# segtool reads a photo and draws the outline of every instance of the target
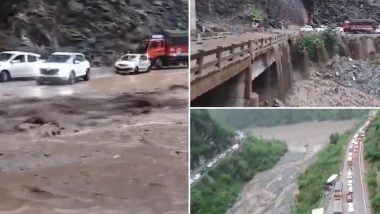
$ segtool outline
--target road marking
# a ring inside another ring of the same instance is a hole
[[[363,146],[365,137],[363,140],[363,142],[361,142],[359,146],[361,146],[358,148],[362,151],[360,151],[359,162],[360,162],[359,164],[360,170],[359,170],[361,182],[362,188],[363,199],[364,205],[365,214],[367,214],[367,206],[364,190],[363,175],[362,170],[364,170],[363,163],[363,159],[362,161],[363,155]]]

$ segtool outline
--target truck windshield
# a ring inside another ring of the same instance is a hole
[[[14,55],[15,54],[5,53],[1,53],[0,56],[0,61],[5,62],[12,58]]]
[[[51,55],[47,60],[47,62],[54,63],[65,63],[72,57],[69,55]]]
[[[124,61],[132,61],[138,58],[137,57],[136,55],[126,55],[122,57],[121,60]]]

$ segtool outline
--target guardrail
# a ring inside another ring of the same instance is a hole
[[[191,67],[191,75],[197,76],[201,74],[203,70],[215,66],[219,71],[223,67],[226,62],[231,62],[240,57],[248,56],[253,57],[256,53],[266,49],[266,48],[275,44],[288,38],[288,35],[282,35],[278,34],[273,36],[257,39],[251,40],[231,45],[226,47],[218,46],[217,48],[205,51],[200,49],[197,53],[191,55],[191,61],[196,61],[196,65]],[[215,56],[214,60],[207,62],[203,59],[214,55]],[[226,52],[229,52],[229,54],[225,56],[222,55]],[[238,51],[235,50],[238,49]]]

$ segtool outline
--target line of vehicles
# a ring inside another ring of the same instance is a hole
[[[215,166],[216,163],[224,158],[235,150],[239,149],[240,146],[243,142],[245,138],[245,134],[244,133],[240,131],[236,131],[235,134],[235,136],[231,147],[230,147],[225,151],[219,154],[213,159],[209,161],[205,168],[202,168],[194,177],[190,179],[190,184],[192,184],[198,181],[199,181],[203,174],[207,172],[210,169]]]
[[[376,33],[376,34],[380,33],[380,27],[377,23],[376,21],[369,19],[353,19],[345,21],[341,26],[339,26],[333,28],[336,32],[355,33],[353,34],[359,33],[372,34]],[[301,26],[300,31],[305,32],[320,32],[324,31],[329,28],[325,25],[321,25],[315,28],[309,25],[306,25],[302,27]]]
[[[355,134],[352,140],[348,145],[347,162],[348,167],[347,170],[347,186],[348,192],[344,195],[347,203],[347,213],[351,214],[355,213],[354,207],[354,203],[353,198],[354,190],[353,186],[355,185],[352,167],[353,167],[353,156],[356,156],[359,151],[359,147],[364,143],[365,136],[365,132],[369,124],[368,120],[365,125]],[[333,214],[342,214],[343,212],[342,199],[343,201],[343,182],[340,180],[335,183],[334,188],[334,195]]]
[[[36,78],[39,85],[49,82],[63,82],[67,84],[74,84],[78,78],[82,78],[87,81],[90,80],[90,63],[83,53],[67,52],[56,52],[50,55],[46,60],[42,60],[40,55],[35,53],[16,51],[5,51],[0,53],[0,82],[6,82],[16,78]],[[115,72],[119,74],[132,73],[149,72],[152,67],[156,69],[161,69],[168,66],[181,64],[188,67],[188,35],[187,31],[180,31],[166,30],[161,34],[152,35],[145,42],[143,49],[144,54],[138,54],[128,53],[119,58],[114,65]]]

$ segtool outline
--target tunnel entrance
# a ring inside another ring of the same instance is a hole
[[[275,61],[273,64],[268,67],[268,68],[252,81],[252,92],[257,93],[259,97],[259,102],[262,102],[266,100],[270,100],[274,98],[278,98],[279,94],[279,81],[277,73],[277,66]]]
[[[245,72],[238,73],[239,74],[218,86],[198,97],[191,102],[192,107],[244,107],[244,101],[245,79]]]

